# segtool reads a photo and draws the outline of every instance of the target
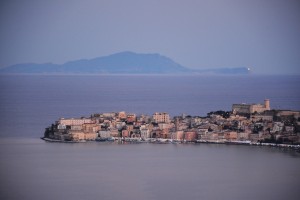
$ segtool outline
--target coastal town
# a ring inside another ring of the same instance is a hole
[[[300,148],[300,111],[284,110],[275,110],[270,108],[270,99],[265,99],[263,104],[232,104],[232,111],[217,111],[208,113],[205,117],[182,114],[181,116],[175,116],[171,118],[169,114],[165,112],[156,112],[152,116],[146,115],[137,115],[133,113],[119,112],[99,113],[93,114],[89,117],[73,118],[61,118],[45,130],[43,139],[47,141],[58,142],[114,141],[125,142],[144,142],[167,143],[206,143],[247,144],[295,147]]]

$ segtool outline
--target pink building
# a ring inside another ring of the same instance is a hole
[[[86,123],[82,125],[82,128],[84,132],[91,132],[95,133],[100,130],[100,126],[98,124],[94,123]]]
[[[188,131],[186,132],[185,133],[185,140],[188,141],[192,141],[196,140],[197,136],[197,135],[195,131]]]
[[[179,140],[183,140],[184,138],[184,132],[182,131],[176,131],[176,139]]]
[[[127,116],[127,120],[126,118],[127,122],[135,122],[136,120],[136,115],[134,114],[128,114]]]
[[[163,113],[159,113],[157,112],[153,114],[153,116],[154,122],[159,123],[168,123],[170,122],[170,118],[169,114],[164,112]]]
[[[225,139],[230,140],[237,140],[238,134],[237,136],[237,132],[232,131],[230,132],[226,132],[224,135]]]

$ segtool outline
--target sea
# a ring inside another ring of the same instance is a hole
[[[45,128],[62,117],[88,117],[92,114],[96,113],[125,111],[131,113],[151,115],[155,112],[167,112],[172,116],[182,115],[205,116],[208,112],[220,110],[229,111],[233,103],[263,103],[264,99],[270,99],[271,108],[285,110],[285,109],[300,110],[300,76],[266,75],[251,75],[242,76],[181,75],[5,75],[0,75],[0,199],[50,199],[99,199],[104,200],[127,199],[136,200],[141,199],[150,200],[215,199],[229,200],[236,199],[300,199],[300,154],[294,151],[268,147],[210,144],[122,144],[93,142],[69,144],[65,143],[51,143],[41,140]]]

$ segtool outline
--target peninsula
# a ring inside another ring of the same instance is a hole
[[[108,141],[143,142],[172,143],[190,143],[188,142],[202,143],[250,144],[289,147],[300,148],[300,111],[282,110],[271,110],[270,105],[270,100],[266,99],[263,104],[232,104],[232,111],[217,111],[208,113],[205,117],[185,115],[171,117],[167,112],[156,112],[152,116],[144,115],[137,115],[133,113],[119,112],[100,113],[94,114],[87,118],[61,118],[45,130],[43,139],[47,141],[62,142]]]

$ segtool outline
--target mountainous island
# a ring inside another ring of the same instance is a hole
[[[249,74],[250,72],[249,68],[244,67],[232,68],[224,68],[204,69],[198,70],[185,67],[175,62],[171,59],[165,56],[158,54],[143,54],[126,51],[106,56],[99,57],[92,59],[84,59],[67,62],[63,64],[43,63],[45,64],[29,63],[17,64],[0,69],[0,74],[204,74]]]

